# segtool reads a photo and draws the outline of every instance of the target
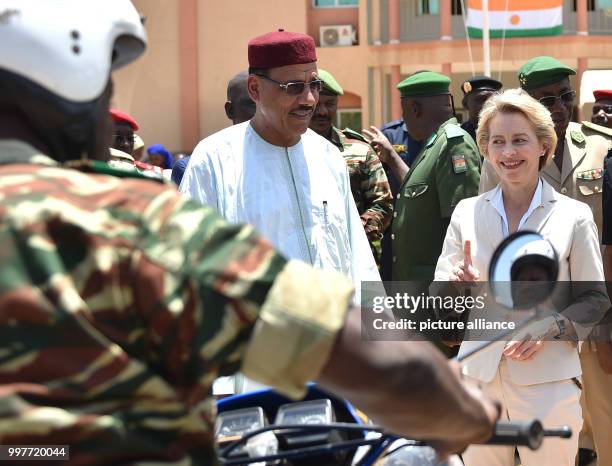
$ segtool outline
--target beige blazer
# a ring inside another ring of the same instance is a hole
[[[552,159],[542,170],[540,176],[557,191],[572,198],[588,204],[591,209],[600,235],[602,227],[602,203],[603,171],[604,161],[612,146],[612,140],[606,135],[592,129],[598,126],[585,123],[581,124],[570,122],[566,134],[564,145],[562,173]],[[481,194],[490,190],[497,186],[499,179],[491,164],[486,159],[483,164],[480,181],[479,192]]]
[[[587,205],[556,192],[547,182],[543,180],[541,205],[534,210],[520,230],[537,231],[552,243],[560,258],[559,280],[603,282],[604,276],[597,231],[591,211]],[[471,240],[473,265],[480,271],[482,281],[487,280],[490,260],[496,248],[503,241],[502,219],[491,203],[496,190],[501,188],[496,188],[477,197],[462,200],[454,210],[435,272],[435,281],[447,281],[455,265],[463,259],[463,245],[465,240]],[[520,386],[562,380],[578,376],[581,372],[577,349],[571,343],[563,341],[555,342],[546,341],[536,357],[529,361],[507,360],[512,381]],[[485,382],[491,381],[495,375],[506,342],[499,342],[485,353],[475,358],[464,367],[464,373]],[[460,348],[460,355],[479,343],[474,341],[464,341]]]

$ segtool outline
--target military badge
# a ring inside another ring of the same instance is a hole
[[[452,155],[452,159],[453,169],[456,174],[463,173],[467,171],[467,166],[465,158],[466,157],[462,154],[454,154],[456,155]]]
[[[572,140],[577,144],[581,144],[585,142],[585,138],[581,131],[571,131],[570,134]]]

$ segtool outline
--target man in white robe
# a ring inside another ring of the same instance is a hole
[[[351,277],[357,290],[353,301],[359,304],[361,281],[379,281],[380,277],[352,197],[346,165],[338,149],[307,127],[317,102],[321,85],[317,75],[315,45],[311,37],[279,30],[254,39],[249,44],[249,95],[256,104],[256,115],[248,122],[230,127],[212,135],[200,142],[195,149],[180,187],[181,192],[213,208],[230,222],[251,224],[288,258],[301,260],[320,268],[340,271]]]

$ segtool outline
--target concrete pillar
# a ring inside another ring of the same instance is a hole
[[[440,5],[440,30],[441,40],[452,40],[452,14],[451,0],[441,0]]]
[[[576,80],[577,101],[578,115],[578,120],[582,121],[585,119],[591,119],[589,118],[584,118],[582,106],[580,105],[581,93],[580,95],[581,83],[584,72],[588,69],[588,57],[579,57],[578,62]]]
[[[452,73],[452,63],[443,63],[442,66],[441,73],[449,77],[451,77]]]
[[[402,118],[400,91],[395,86],[400,82],[401,78],[401,72],[400,65],[393,65],[391,68],[391,81],[390,85],[391,107],[391,119],[395,120]]]
[[[400,11],[399,0],[389,0],[388,13],[389,35],[389,44],[398,44],[400,41]]]
[[[180,89],[181,143],[181,150],[191,151],[199,141],[199,103],[198,72],[199,60],[198,45],[197,0],[183,0],[178,2],[179,10],[179,43]]]
[[[576,0],[576,17],[577,35],[585,36],[588,35],[588,15],[587,0]]]
[[[373,45],[382,45],[381,36],[381,22],[380,5],[380,1],[371,1],[370,5],[371,19],[371,37]],[[367,25],[368,20],[367,16],[368,12],[367,7],[364,0],[360,0],[360,28],[361,30],[361,24]],[[361,37],[366,37],[362,35]]]
[[[373,125],[379,127],[384,123],[383,118],[383,91],[384,75],[382,67],[372,68],[371,78],[372,77],[371,90],[372,88],[372,113],[370,114],[368,119],[363,118],[364,125]]]

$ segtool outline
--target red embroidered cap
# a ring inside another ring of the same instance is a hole
[[[271,32],[257,37],[248,42],[248,56],[249,66],[253,68],[269,69],[289,65],[311,63],[317,61],[316,52],[316,48],[314,40],[311,36],[305,34],[290,32],[280,29],[277,31]]]

